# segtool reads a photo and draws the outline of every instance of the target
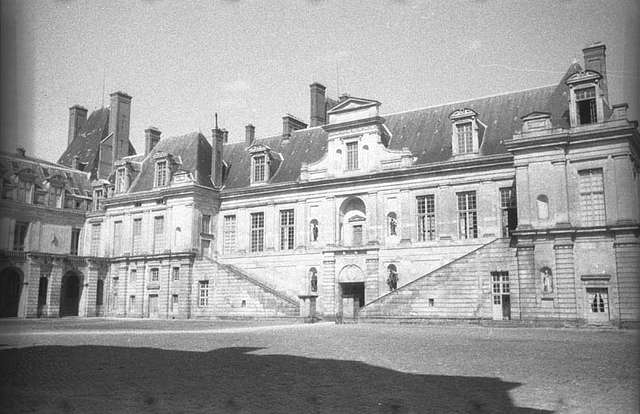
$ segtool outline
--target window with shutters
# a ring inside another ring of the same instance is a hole
[[[223,249],[225,254],[230,254],[235,250],[236,244],[236,215],[228,215],[224,217],[223,230]]]
[[[153,244],[153,253],[161,253],[164,249],[164,216],[159,216],[154,218]]]
[[[132,254],[137,255],[141,253],[142,243],[142,218],[136,218],[133,220],[132,231]]]
[[[435,212],[435,195],[425,195],[416,197],[417,203],[417,236],[419,241],[435,240],[436,233]]]
[[[123,222],[121,221],[114,222],[113,241],[113,256],[120,256],[122,253],[122,240]]]
[[[90,255],[93,256],[98,256],[99,250],[100,241],[101,225],[98,223],[93,223],[91,229]]]
[[[293,208],[288,210],[280,210],[280,250],[289,250],[294,249],[295,237],[294,212]]]
[[[262,252],[264,249],[264,212],[258,212],[256,213],[251,213],[251,243],[250,247],[251,252]]]
[[[605,203],[604,196],[603,173],[603,169],[588,169],[579,171],[580,214],[581,222],[583,226],[596,226],[605,224]]]
[[[255,183],[266,182],[266,157],[263,155],[257,155],[253,157],[253,173],[252,175],[253,181],[251,182]]]
[[[70,254],[73,255],[78,255],[79,253],[79,247],[80,229],[78,228],[74,228],[72,229],[71,238],[71,243]]]
[[[475,191],[470,191],[468,192],[457,193],[458,203],[458,213],[459,237],[461,239],[478,238],[477,217],[476,195]]]

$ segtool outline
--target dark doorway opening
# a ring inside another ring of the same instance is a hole
[[[47,298],[48,284],[48,277],[40,277],[39,282],[38,296],[37,313],[38,318],[44,316],[44,309],[46,305]]]
[[[80,296],[80,279],[76,274],[69,272],[62,278],[60,301],[60,317],[69,316],[78,316]]]
[[[17,317],[21,291],[21,274],[15,269],[9,268],[4,270],[0,274],[0,317]]]
[[[343,318],[348,319],[353,319],[357,317],[360,308],[364,306],[365,302],[365,295],[364,282],[356,282],[352,283],[340,283],[342,312]]]

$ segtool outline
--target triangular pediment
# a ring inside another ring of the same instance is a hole
[[[583,71],[574,73],[566,79],[566,84],[572,84],[584,82],[596,81],[602,78],[602,76],[599,72],[591,70],[585,70]]]
[[[246,149],[250,154],[253,154],[265,152],[270,152],[271,148],[268,146],[262,144],[254,143]]]
[[[368,108],[374,106],[378,106],[381,104],[379,101],[362,98],[353,97],[349,97],[335,106],[327,112],[329,114],[345,112],[363,109]]]

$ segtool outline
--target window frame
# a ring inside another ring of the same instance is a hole
[[[606,224],[606,202],[604,184],[604,169],[600,167],[588,168],[579,170],[578,173],[579,180],[578,184],[580,221],[583,226],[602,226]],[[599,181],[594,184],[594,176]],[[588,176],[589,183],[586,182]],[[594,189],[595,184],[598,188]]]
[[[462,121],[455,123],[455,127],[457,143],[457,154],[469,154],[475,152],[474,144],[473,129],[473,120],[468,120],[466,121]]]
[[[169,182],[169,164],[167,159],[160,159],[155,161],[154,178],[154,187],[164,187],[168,186]]]
[[[237,221],[235,213],[230,215],[225,215],[223,218],[223,252],[226,254],[232,254],[236,247],[237,233]]]
[[[254,212],[250,214],[250,249],[251,253],[256,253],[264,251],[264,235],[265,231],[264,212]]]
[[[80,240],[80,235],[81,229],[79,228],[72,228],[71,233],[70,255],[78,256],[79,252]]]
[[[359,150],[358,145],[359,145],[358,141],[351,141],[349,142],[345,142],[345,150],[346,154],[345,161],[345,171],[355,171],[359,170]]]
[[[291,250],[295,249],[295,209],[285,209],[280,211],[280,250]]]
[[[417,229],[417,241],[422,242],[436,240],[437,234],[435,203],[435,194],[424,194],[416,196],[416,207]]]
[[[28,242],[27,236],[29,229],[29,222],[20,221],[16,221],[14,225],[14,230],[13,251],[25,251],[27,247],[27,240]]]
[[[199,280],[198,283],[198,307],[202,308],[204,307],[208,307],[209,303],[209,292],[210,284],[208,280]]]
[[[257,154],[252,157],[252,172],[251,170],[252,183],[263,183],[268,181],[267,168],[268,163],[266,154]]]
[[[457,200],[458,226],[458,239],[474,239],[478,238],[478,219],[477,196],[476,191],[473,190],[469,191],[456,192]]]

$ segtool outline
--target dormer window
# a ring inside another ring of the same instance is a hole
[[[104,194],[103,189],[99,188],[100,189],[95,189],[94,192],[93,196],[94,202],[93,200],[94,211],[98,211],[102,209],[102,201],[104,198]]]
[[[473,152],[473,145],[472,122],[464,122],[466,123],[457,124],[456,129],[458,145],[458,153],[469,153]]]
[[[452,125],[452,156],[459,156],[479,153],[479,149],[482,141],[482,134],[486,126],[477,119],[478,115],[473,109],[465,108],[456,110],[449,115]]]
[[[589,87],[587,88],[579,89],[575,91],[578,120],[581,125],[596,123],[597,121],[596,96],[595,87]]]
[[[346,170],[349,171],[358,170],[358,142],[347,142],[346,145],[347,155],[347,159]]]
[[[168,173],[169,172],[166,160],[160,160],[156,162],[155,169],[155,180],[154,187],[162,187],[167,185],[169,180]]]
[[[263,155],[257,155],[253,157],[253,173],[252,175],[254,183],[265,182],[266,180],[266,157]]]
[[[126,169],[125,167],[121,167],[116,170],[115,186],[115,190],[116,194],[122,193],[126,191]]]

